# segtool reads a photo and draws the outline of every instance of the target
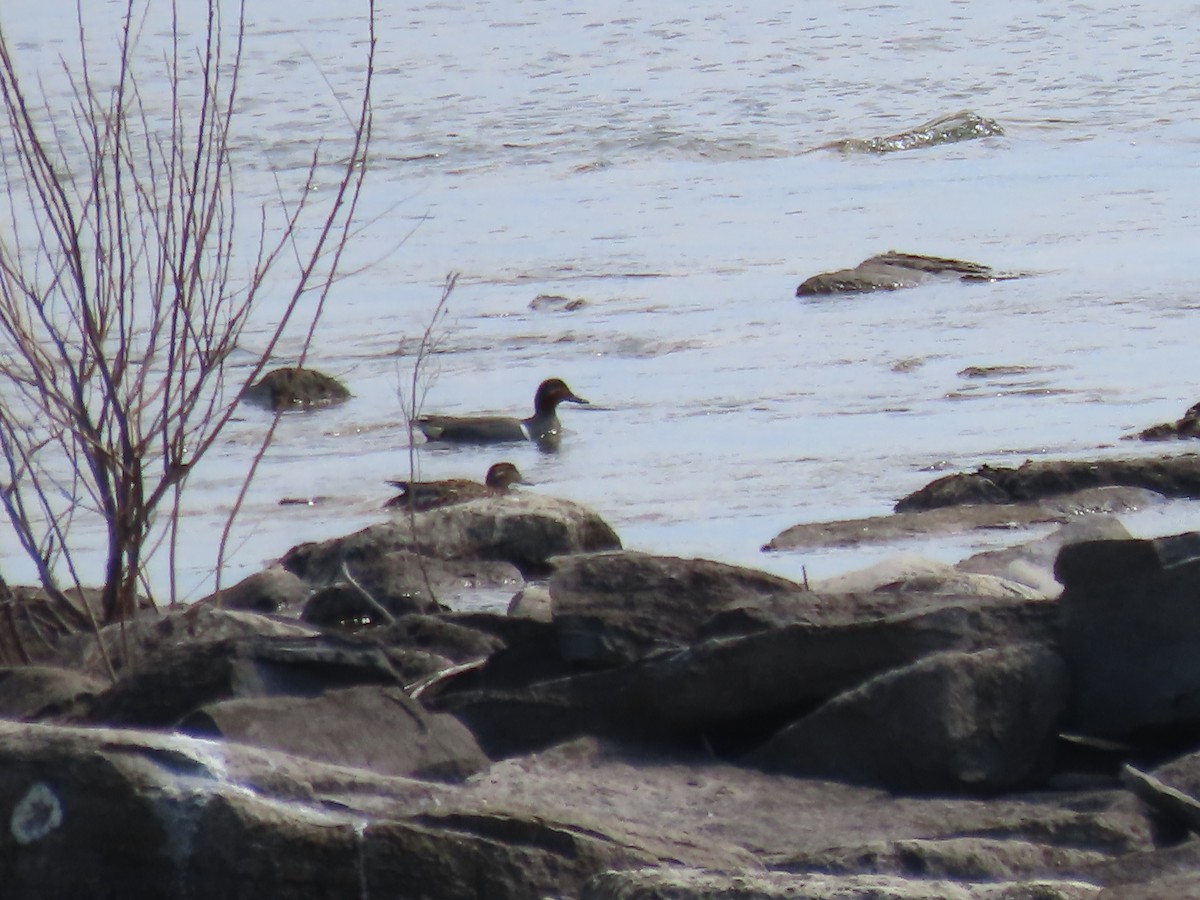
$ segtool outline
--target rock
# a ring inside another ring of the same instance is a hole
[[[995,576],[961,571],[958,567],[913,555],[903,555],[887,559],[870,567],[813,583],[813,590],[826,593],[890,592],[896,594],[992,598],[1011,598],[1040,599],[1046,595],[1023,584]]]
[[[1186,454],[1159,458],[1080,460],[1057,461],[1049,460],[1028,461],[1017,468],[983,466],[973,473],[960,473],[942,477],[895,503],[896,513],[967,504],[1008,503],[1058,497],[1090,488],[1105,487],[1139,488],[1169,497],[1200,497],[1200,454]]]
[[[427,814],[411,822],[381,822],[371,827],[363,861],[368,875],[362,896],[423,897],[451,900],[473,900],[482,896],[504,898],[575,897],[594,872],[656,861],[648,853],[581,826],[530,816],[483,810],[472,814]]]
[[[1069,868],[1072,858],[1052,848],[1092,849],[1111,855],[1149,848],[1143,819],[1105,809],[1103,794],[1085,811],[1074,810],[1056,794],[986,801],[895,797],[873,789],[769,775],[699,758],[670,758],[588,740],[496,764],[460,785],[423,782],[334,766],[233,743],[110,728],[84,729],[0,722],[0,805],[10,825],[0,837],[0,877],[6,900],[90,895],[98,883],[120,896],[197,898],[214,896],[322,898],[336,896],[475,898],[485,885],[488,897],[578,897],[600,873],[686,867],[726,876],[730,889],[757,883],[767,861],[818,853],[824,848],[876,842],[991,835],[994,840],[1040,841]],[[789,884],[854,886],[855,877],[776,873]],[[998,892],[1023,883],[1030,892],[979,896],[1054,896],[1047,881],[992,884]],[[927,878],[889,881],[895,886],[932,884]],[[872,885],[871,873],[860,873],[857,884]],[[946,891],[976,886],[947,881]]]
[[[108,687],[108,682],[71,670],[45,666],[23,666],[0,669],[0,718],[31,721],[47,718],[54,718],[72,714]]]
[[[778,576],[706,560],[655,556],[634,551],[574,557],[563,562],[548,581],[554,620],[560,636],[564,660],[612,663],[633,661],[658,648],[685,646],[698,638],[704,625],[716,614],[741,606],[753,605],[757,599],[799,593],[803,587]]]
[[[363,684],[395,686],[417,681],[450,666],[450,661],[432,654],[415,650],[392,652],[368,642],[277,639],[268,637],[231,640],[182,646],[147,659],[122,674],[118,681],[95,699],[85,717],[89,722],[148,727],[170,727],[201,706],[233,698],[276,696],[312,696],[328,690]]]
[[[986,137],[1004,135],[1004,130],[996,121],[981,116],[976,113],[965,110],[936,118],[919,126],[888,136],[865,139],[844,139],[822,145],[815,150],[832,149],[847,153],[887,153],[936,146],[942,144]]]
[[[266,614],[278,612],[289,607],[299,607],[311,594],[312,588],[294,574],[279,565],[272,565],[266,569],[252,574],[238,583],[198,602],[209,603],[226,609],[241,610]]]
[[[338,765],[367,769],[380,774],[451,780],[460,780],[486,767],[489,762],[465,727],[449,715],[430,713],[397,688],[368,685],[326,692],[316,697],[272,697],[229,700],[207,705],[185,717],[178,729],[200,737],[221,738]]]
[[[539,294],[529,303],[529,309],[536,311],[542,310],[564,312],[574,312],[587,305],[587,300],[580,298],[570,298],[561,295]]]
[[[173,649],[238,638],[257,637],[301,638],[315,635],[315,629],[293,621],[285,621],[250,612],[221,609],[211,604],[203,603],[185,607],[178,607],[162,612],[156,610],[142,613],[132,620],[103,628],[100,633],[102,645],[93,634],[79,634],[61,640],[47,659],[49,663],[101,678],[108,678],[108,671],[104,659],[106,654],[118,674],[128,668],[137,668],[145,659],[171,653]]]
[[[276,369],[266,374],[257,382],[243,389],[242,398],[245,402],[274,411],[293,409],[312,409],[340,404],[350,398],[350,392],[340,381],[315,369],[289,367]]]
[[[1143,430],[1135,436],[1139,439],[1145,441],[1154,441],[1176,439],[1187,439],[1200,437],[1200,402],[1189,408],[1181,418],[1173,422],[1156,425]]]
[[[361,815],[311,803],[314,784],[354,789],[352,779],[333,767],[298,766],[287,756],[191,739],[109,729],[39,728],[0,723],[0,809],[12,812],[13,829],[5,829],[0,874],[6,900],[90,896],[99,884],[115,896],[138,898],[268,897],[285,896],[301,900],[365,894],[364,845],[369,842]],[[376,779],[373,786],[381,798],[392,791],[394,811],[419,808],[430,789],[410,783],[405,801],[395,779]]]
[[[1140,890],[1142,885],[1151,885],[1186,875],[1195,884],[1200,884],[1200,840],[1193,839],[1179,845],[1139,850],[1123,854],[1083,867],[1080,872],[1081,877],[1102,885],[1113,891],[1109,897],[1120,896],[1120,892],[1114,889],[1129,886],[1131,890]],[[1171,891],[1167,890],[1149,896],[1166,897],[1177,896]]]
[[[448,561],[477,560],[508,561],[524,574],[547,574],[551,556],[619,549],[621,543],[610,527],[592,512],[570,501],[532,495],[511,496],[479,500],[415,514],[410,521],[408,517],[373,525],[350,536],[316,544],[303,544],[289,551],[282,560],[284,566],[312,583],[331,581],[344,561],[356,572],[356,566],[389,553],[406,550]]]
[[[1045,764],[1059,714],[1066,703],[1067,685],[1064,666],[1058,655],[1046,646],[1028,644],[968,653],[949,652],[930,655],[908,666],[886,672],[833,699],[809,715],[792,724],[744,758],[749,764],[790,774],[870,784],[898,791],[933,792],[986,792],[1009,789],[1026,782]]]
[[[1121,780],[1152,812],[1154,818],[1176,828],[1200,834],[1200,801],[1195,797],[1129,765],[1122,768]]]
[[[1094,514],[1071,519],[1048,535],[1018,545],[976,554],[956,564],[955,568],[963,572],[988,574],[1027,585],[1044,597],[1057,596],[1061,589],[1053,574],[1054,563],[1062,547],[1087,541],[1129,539],[1131,535],[1120,521],[1108,515]]]
[[[386,545],[369,538],[356,546],[350,539],[337,539],[319,544],[307,544],[294,548],[284,557],[283,566],[317,588],[299,615],[303,621],[327,627],[385,623],[397,617],[412,613],[432,613],[479,590],[517,587],[524,583],[519,571],[509,563],[475,560],[443,560]]]
[[[487,657],[506,647],[505,639],[486,627],[492,617],[485,614],[456,616],[450,615],[412,615],[401,616],[390,624],[363,635],[364,640],[385,647],[415,649],[438,655],[456,663]]]
[[[850,546],[934,535],[963,533],[981,529],[989,530],[1026,528],[1037,525],[1062,524],[1086,515],[1135,511],[1162,502],[1162,496],[1148,490],[1124,487],[1103,487],[1082,490],[1036,501],[1004,503],[974,502],[898,511],[891,515],[849,520],[800,524],[784,530],[761,549],[767,552],[809,547]]]
[[[667,754],[583,738],[533,755],[501,761],[463,785],[459,801],[497,810],[517,804],[551,821],[591,822],[609,834],[639,835],[638,842],[663,860],[737,874],[792,866],[836,847],[865,846],[881,841],[970,839],[1029,844],[1043,848],[1043,860],[1062,860],[1059,877],[1074,876],[1078,851],[1085,850],[1111,859],[1152,846],[1144,816],[1112,805],[1124,792],[1113,790],[1079,796],[1055,792],[977,799],[899,796],[870,787],[768,774],[697,755]]]
[[[456,714],[467,723],[488,753],[494,757],[540,748],[579,734],[633,738],[692,748],[704,744],[723,752],[742,752],[817,705],[882,673],[909,664],[929,654],[947,650],[971,651],[1025,641],[1045,642],[1053,638],[1054,605],[1025,601],[974,601],[953,602],[894,617],[835,625],[791,624],[738,635],[723,634],[619,668],[570,673],[556,672],[523,684],[501,677],[494,687],[491,659],[472,681],[452,684],[426,702]]]
[[[1173,900],[1200,900],[1200,871],[1194,870],[1186,873],[1163,876],[1141,884],[1133,885],[1123,885],[1107,888],[1096,895],[1096,900],[1162,900],[1167,897]]]
[[[529,618],[544,622],[550,622],[553,617],[551,596],[548,588],[540,585],[528,585],[513,596],[507,609],[507,614],[514,617]]]
[[[1061,647],[1075,686],[1065,720],[1069,728],[1088,734],[1119,735],[1150,726],[1200,726],[1200,607],[1195,602],[1200,576],[1200,534],[1191,533],[1151,540],[1097,541],[1064,546],[1056,562],[1055,577],[1065,586],[1059,600],[1061,613]]]
[[[856,846],[831,848],[796,859],[773,859],[773,868],[796,872],[822,872],[832,874],[884,874],[926,878],[944,878],[959,881],[1005,881],[1036,878],[1054,878],[1064,872],[1076,872],[1110,860],[1110,855],[1098,850],[1048,844],[1026,840],[966,836],[934,839],[923,838],[876,842]]]
[[[856,293],[909,288],[937,280],[980,281],[994,281],[1018,276],[1001,274],[984,265],[960,260],[889,251],[868,258],[851,269],[845,269],[814,275],[800,284],[796,291],[797,297],[843,293]]]
[[[1049,880],[971,884],[921,877],[907,878],[890,875],[797,875],[775,872],[731,875],[698,869],[664,868],[604,872],[588,883],[580,900],[798,900],[848,900],[852,898],[889,898],[893,900],[1089,900],[1100,893],[1100,888],[1084,882]]]
[[[4,628],[0,628],[0,663],[7,665],[38,663],[55,664],[56,651],[61,642],[78,635],[84,640],[94,641],[93,633],[104,620],[101,590],[90,588],[65,590],[58,596],[50,596],[41,588],[19,586],[10,588],[0,578],[0,601],[6,611]]]

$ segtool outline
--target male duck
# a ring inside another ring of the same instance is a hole
[[[400,489],[401,493],[384,504],[389,508],[398,507],[409,508],[418,512],[485,497],[506,495],[513,484],[528,484],[516,466],[508,462],[501,462],[490,466],[483,484],[466,479],[451,479],[425,482],[389,481],[389,484]]]
[[[412,422],[429,440],[459,443],[486,444],[532,440],[544,449],[556,449],[561,437],[561,426],[556,413],[558,405],[563,402],[586,404],[590,402],[575,395],[562,379],[553,378],[543,381],[538,387],[534,401],[534,415],[523,419],[494,416],[460,417],[433,415],[421,416]]]

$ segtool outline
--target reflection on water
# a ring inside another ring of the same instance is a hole
[[[1192,2],[983,4],[952,0],[925,5],[702,3],[680,13],[635,0],[509,2],[425,3],[381,10],[373,167],[363,221],[346,264],[358,274],[337,284],[310,362],[349,383],[356,397],[341,408],[285,418],[237,526],[231,580],[300,541],[347,533],[381,518],[387,479],[409,474],[400,389],[447,272],[462,273],[432,366],[426,411],[524,414],[540,380],[559,375],[600,408],[563,410],[564,449],[550,457],[531,447],[420,449],[421,477],[476,476],[500,457],[512,460],[543,491],[594,506],[632,547],[759,565],[790,576],[820,577],[870,559],[838,553],[759,555],[758,546],[794,522],[881,513],[932,476],[927,467],[1019,462],[1026,456],[1141,452],[1121,435],[1179,414],[1198,398],[1180,375],[1193,370],[1197,207],[1195,89],[1200,63],[1189,46],[1198,13]],[[315,134],[334,134],[358,82],[362,23],[310,0],[253,3],[242,93],[242,188],[272,197],[265,169],[303,165]],[[887,295],[795,300],[799,280],[889,249],[960,257],[1037,276],[998,284],[940,285]],[[203,592],[214,546],[265,415],[247,408],[190,486],[186,584]],[[883,158],[802,152],[828,140],[886,134],[965,107],[1002,122],[1007,135]],[[27,53],[25,65],[47,71],[72,38],[33,0],[5,0],[0,25]],[[10,581],[29,577],[7,542],[0,560]],[[530,306],[540,294],[584,301],[575,310]],[[331,496],[317,507],[278,507],[280,497]],[[983,379],[963,374],[969,366],[1018,368]],[[148,49],[164,25],[150,21],[143,40]]]

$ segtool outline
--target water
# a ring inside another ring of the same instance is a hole
[[[362,271],[336,285],[309,362],[346,380],[356,397],[335,411],[286,416],[238,521],[226,584],[303,541],[345,534],[381,519],[387,479],[408,475],[400,390],[447,273],[460,273],[439,338],[425,411],[527,413],[538,381],[559,375],[596,408],[565,407],[563,452],[549,457],[527,447],[419,450],[421,477],[481,476],[491,462],[510,458],[544,493],[576,499],[600,512],[632,548],[753,565],[793,577],[821,577],[873,561],[874,551],[760,554],[760,545],[793,523],[876,514],[933,477],[930,468],[1163,451],[1118,441],[1127,432],[1177,416],[1198,398],[1187,378],[1194,368],[1197,239],[1200,64],[1191,47],[1200,12],[1192,2],[936,2],[921,4],[697,3],[684,14],[634,0],[598,0],[584,9],[556,0],[388,5],[379,12],[374,161],[348,266]],[[296,173],[321,135],[336,139],[360,76],[363,5],[261,0],[252,4],[238,137],[247,193],[271,198],[267,170]],[[890,249],[961,257],[1037,276],[984,285],[937,285],[891,294],[798,301],[792,294],[801,279]],[[209,589],[214,548],[252,445],[269,418],[247,408],[190,484],[182,589],[194,598]],[[882,157],[804,152],[829,140],[887,134],[961,108],[1000,120],[1007,136]],[[60,101],[52,60],[73,46],[56,17],[74,4],[5,0],[0,25]],[[1193,528],[1195,512],[1187,503],[1143,521],[1149,531]],[[586,301],[576,312],[529,309],[541,293]],[[0,560],[10,582],[31,577],[8,544]],[[969,366],[1019,366],[1025,371],[977,379],[961,373]],[[971,539],[921,548],[951,558],[975,548]],[[278,507],[280,497],[333,497],[317,507]],[[142,43],[147,54],[166,22],[150,19]]]

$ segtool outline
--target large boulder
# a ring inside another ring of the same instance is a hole
[[[1059,655],[1045,645],[1024,644],[974,652],[936,653],[902,668],[886,672],[841,695],[781,731],[746,757],[748,764],[797,775],[845,780],[901,791],[932,792],[992,792],[1024,784],[1046,762],[1067,692],[1065,669]]]
[[[46,655],[46,663],[103,678],[142,666],[146,661],[202,645],[242,639],[302,639],[315,636],[317,630],[299,622],[240,610],[220,608],[212,603],[203,602],[187,607],[174,607],[165,611],[149,610],[141,612],[132,620],[107,626],[97,633],[80,633],[60,638]]]
[[[596,514],[571,501],[528,494],[500,496],[393,518],[343,538],[295,547],[283,558],[283,566],[311,582],[330,582],[345,563],[353,570],[357,564],[397,551],[412,551],[442,560],[486,560],[510,562],[525,574],[548,574],[550,557],[569,554],[620,549],[620,542],[614,531]]]
[[[1054,574],[1065,587],[1060,598],[1062,651],[1074,686],[1065,719],[1069,727],[1090,734],[1119,735],[1150,727],[1200,728],[1200,604],[1195,603],[1200,587],[1200,532],[1155,539],[1083,542],[1065,547],[1058,557]]]
[[[520,811],[519,807],[457,802],[449,787],[321,764],[231,743],[114,729],[77,729],[0,723],[0,807],[9,826],[0,833],[0,882],[5,900],[91,896],[101,884],[106,894],[143,900],[225,897],[286,897],[301,900],[335,897],[407,898],[417,896],[470,900],[482,895],[513,899],[576,895],[589,877],[604,869],[657,864],[659,857],[641,849],[623,830]]]
[[[570,661],[616,663],[633,661],[656,649],[684,646],[697,640],[714,615],[774,597],[802,602],[803,587],[780,577],[750,569],[704,560],[657,556],[636,552],[618,552],[575,557],[563,561],[549,581],[553,620],[560,636],[563,658]]]
[[[367,769],[382,774],[458,780],[486,767],[489,761],[465,727],[450,715],[431,713],[398,688],[371,685],[328,691],[316,697],[264,697],[229,700],[204,706],[187,716],[179,725],[179,730],[202,737],[222,738],[338,765]]]
[[[426,700],[460,716],[472,729],[490,755],[501,756],[545,746],[578,734],[633,737],[694,747],[706,744],[722,750],[746,750],[803,713],[879,674],[914,662],[929,654],[949,650],[972,651],[1019,642],[1052,640],[1055,611],[1053,604],[1026,600],[956,601],[943,598],[939,604],[887,618],[834,624],[758,622],[738,616],[732,630],[675,650],[664,650],[632,664],[595,671],[551,672],[521,684],[500,676],[494,688],[490,670],[504,658],[489,660],[473,680],[447,684],[442,692]],[[810,595],[820,597],[836,602],[836,595]]]
[[[95,723],[168,728],[202,706],[229,699],[253,697],[313,696],[329,690],[364,684],[393,686],[417,681],[450,666],[449,660],[420,649],[390,648],[366,641],[271,638],[244,638],[182,646],[142,661],[139,665],[124,672],[112,686],[94,698],[82,719]]]

